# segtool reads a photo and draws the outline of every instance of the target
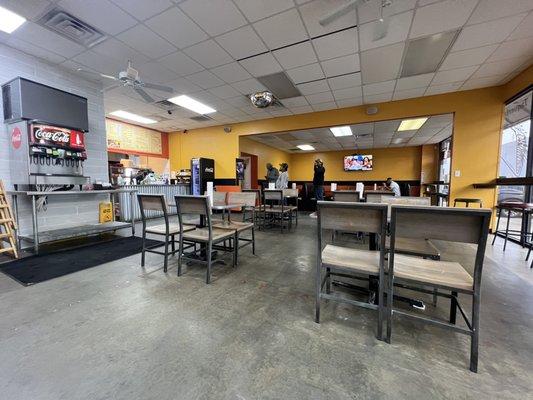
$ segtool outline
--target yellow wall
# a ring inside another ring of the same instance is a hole
[[[343,159],[345,155],[353,154],[353,151],[346,150],[315,153],[310,153],[292,154],[289,166],[289,176],[291,180],[312,180],[313,176],[313,167],[315,158],[322,158],[326,170],[325,179],[328,181],[353,181],[376,180],[384,180],[389,176],[397,180],[420,180],[421,154],[421,147],[392,148],[363,150],[357,150],[358,154],[373,154],[373,171],[356,171],[346,172],[343,168]]]
[[[258,156],[258,164],[257,179],[264,179],[266,172],[266,164],[270,163],[278,169],[280,163],[288,163],[290,168],[291,160],[291,154],[247,138],[242,136],[239,139],[239,152],[243,152],[256,155]],[[289,177],[291,172],[289,169]]]

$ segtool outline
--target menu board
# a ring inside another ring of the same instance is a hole
[[[107,147],[111,150],[119,150],[127,153],[128,151],[142,153],[156,154],[161,155],[163,152],[162,137],[161,133],[153,130],[109,119],[106,120]]]

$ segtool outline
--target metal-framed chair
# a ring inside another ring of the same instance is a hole
[[[147,252],[164,255],[164,272],[167,272],[168,262],[168,256],[176,253],[175,244],[175,236],[183,231],[190,231],[196,227],[188,225],[182,226],[178,223],[171,223],[169,220],[167,203],[164,194],[137,194],[138,201],[141,215],[142,225],[142,245],[141,266],[145,267],[145,253]],[[160,235],[164,236],[164,253],[153,249],[163,246],[163,244],[156,244],[146,248],[146,234]],[[147,211],[154,211],[161,215],[164,219],[164,223],[157,225],[147,226]],[[171,251],[167,248],[171,245]]]
[[[369,309],[378,310],[377,338],[382,340],[382,325],[384,314],[385,253],[385,240],[387,229],[387,206],[380,204],[334,202],[319,201],[317,205],[318,223],[318,236],[317,259],[315,279],[316,301],[315,320],[318,324],[320,320],[320,300],[324,299],[342,302]],[[344,297],[336,296],[331,293],[331,276],[339,276],[352,279],[369,281],[373,279],[378,281],[378,304],[348,299]],[[325,243],[326,238],[331,235],[324,235],[323,230],[350,232],[372,232],[380,237],[380,250],[376,251],[356,249]]]
[[[333,191],[333,201],[340,202],[360,202],[360,193],[357,191],[351,191],[348,190],[344,191]]]
[[[208,196],[194,196],[176,195],[175,198],[180,228],[179,252],[178,265],[178,276],[181,276],[183,259],[194,262],[199,262],[207,265],[206,278],[206,283],[209,284],[211,280],[212,255],[214,246],[229,239],[234,241],[232,248],[228,250],[227,246],[220,246],[215,249],[222,251],[233,253],[232,265],[235,266],[236,261],[237,241],[237,233],[233,230],[224,230],[213,227],[211,216],[211,206]],[[204,222],[204,226],[198,227],[190,231],[186,231],[182,228],[185,215],[198,215]],[[184,254],[185,247],[183,243],[198,243],[201,249],[197,251],[195,246],[192,253]]]
[[[387,342],[391,341],[393,315],[401,315],[471,336],[470,371],[477,372],[478,360],[480,295],[482,270],[491,214],[491,210],[483,209],[449,208],[393,205],[391,208],[390,241],[387,293]],[[395,250],[398,237],[416,239],[430,239],[473,244],[477,245],[473,276],[469,274],[459,262],[429,260],[398,254]],[[450,307],[449,321],[418,315],[393,307],[393,298],[395,285],[431,295],[435,292],[424,288],[428,286],[439,289],[438,296],[449,298],[451,302]],[[472,306],[471,319],[469,320],[458,300],[459,293],[472,296]],[[467,329],[457,326],[455,321],[458,308],[467,326]]]
[[[291,210],[291,221],[294,216],[296,227],[298,224],[298,215],[299,193],[298,189],[286,188],[287,189],[283,189],[283,193],[284,201],[285,202],[287,207]],[[294,200],[294,205],[288,204],[291,200]]]
[[[263,215],[263,228],[266,227],[267,220],[271,223],[279,221],[281,233],[284,233],[284,223],[286,220],[288,224],[287,229],[290,230],[292,223],[292,211],[291,206],[286,206],[284,203],[283,189],[270,189],[263,192],[264,204],[262,211]]]
[[[260,189],[242,189],[242,193],[254,193],[256,197],[255,198],[255,203],[253,207],[249,206],[243,207],[243,222],[249,221],[253,221],[255,224],[259,224],[258,220],[259,221],[261,216],[263,204],[262,197],[262,193]],[[251,211],[251,217],[248,217],[248,211]]]

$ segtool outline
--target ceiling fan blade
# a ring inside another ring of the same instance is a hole
[[[353,9],[355,9],[357,6],[362,0],[352,0],[350,2],[334,11],[330,14],[318,21],[321,26],[326,26],[333,22],[339,18],[346,14]]]
[[[155,101],[148,93],[141,88],[139,87],[134,87],[133,89],[148,103],[154,103]]]
[[[104,93],[110,91],[119,87],[123,85],[120,84],[114,84],[116,85],[112,85],[104,88],[100,91]]]
[[[82,68],[77,68],[77,71],[85,73],[96,76],[102,77],[108,79],[115,80],[119,80],[116,77],[100,73],[91,71],[90,70],[86,70]]]
[[[174,91],[174,89],[170,87],[167,86],[144,82],[143,84],[144,88],[152,89],[161,91],[169,93],[173,93]]]
[[[387,36],[389,25],[390,19],[386,17],[380,20],[376,21],[374,26],[373,39],[374,42],[382,39]]]

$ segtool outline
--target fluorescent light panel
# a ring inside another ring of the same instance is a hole
[[[402,131],[417,130],[429,119],[426,117],[422,118],[421,118],[402,120],[397,130],[398,131]]]
[[[9,34],[11,33],[21,26],[26,20],[25,18],[3,7],[0,7],[0,30]]]
[[[143,117],[139,115],[125,111],[121,110],[116,110],[118,111],[111,112],[110,115],[118,117],[124,119],[144,124],[151,124],[159,122],[157,121],[149,118]]]
[[[350,127],[351,126],[342,126],[340,127],[336,127],[330,128],[330,130],[333,134],[336,137],[349,136],[353,135],[352,131]]]
[[[301,150],[306,151],[316,150],[315,149],[313,146],[306,144],[302,145],[298,145],[297,147]]]
[[[176,97],[174,97],[167,100],[171,102],[180,106],[188,109],[202,115],[208,114],[216,112],[216,110],[196,100],[185,95],[181,95]]]

